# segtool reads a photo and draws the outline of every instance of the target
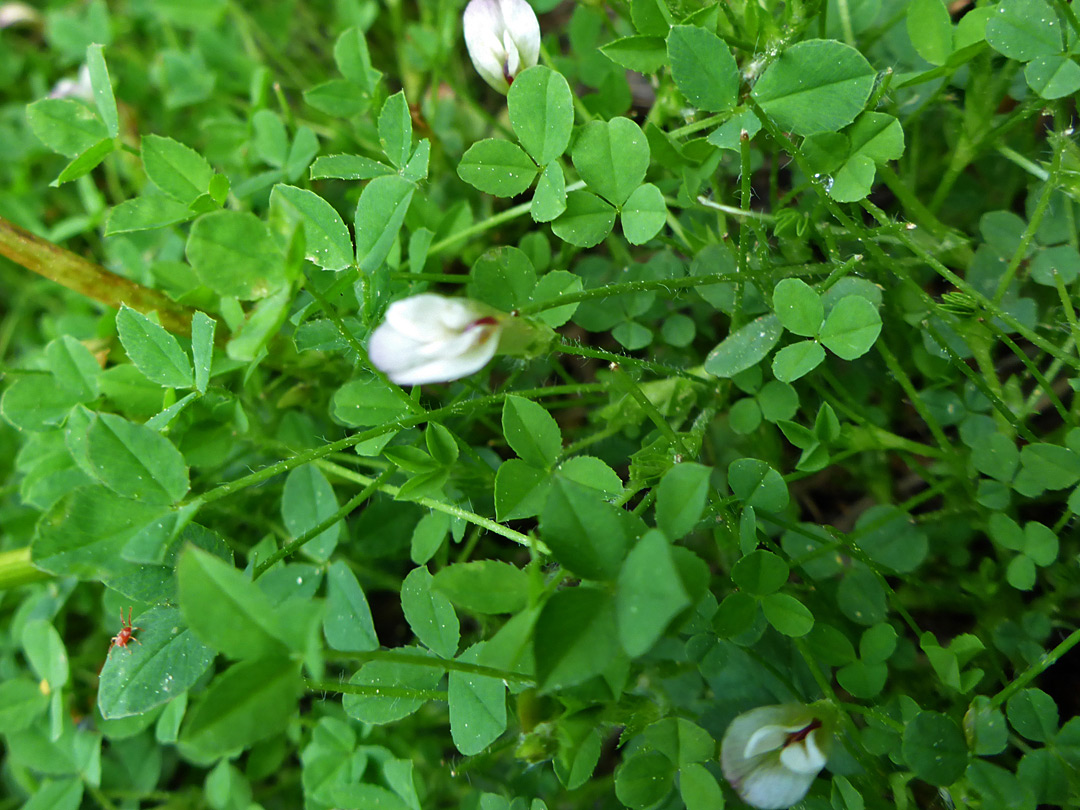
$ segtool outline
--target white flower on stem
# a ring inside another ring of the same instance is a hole
[[[422,294],[394,302],[389,306],[384,320],[372,334],[368,348],[370,359],[374,366],[387,374],[391,381],[400,385],[415,385],[456,380],[479,371],[495,354],[503,327],[502,320],[475,302],[466,299],[450,298],[434,294]]]
[[[468,52],[477,71],[487,83],[500,92],[506,94],[513,79],[521,71],[537,64],[540,47],[540,28],[535,12],[526,0],[470,0],[463,14],[464,35]]]
[[[57,82],[50,93],[49,97],[54,99],[75,98],[90,102],[94,99],[93,89],[88,66],[84,64],[80,68],[76,79],[64,78]]]
[[[801,800],[826,762],[831,739],[820,718],[809,708],[801,704],[787,704],[755,708],[736,717],[725,732],[721,747],[721,766],[727,780],[746,803],[763,810],[782,810]]]

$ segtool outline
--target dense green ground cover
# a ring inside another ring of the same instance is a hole
[[[1080,804],[1078,696],[1080,453],[1076,95],[1080,87],[1080,22],[1069,0],[626,0],[576,3],[538,0],[540,52],[522,14],[499,21],[484,0],[466,51],[461,1],[53,0],[40,9],[0,2],[0,708],[0,810],[371,808],[661,808],[701,810],[799,801],[807,808],[1029,808]]]

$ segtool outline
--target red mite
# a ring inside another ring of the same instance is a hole
[[[131,623],[131,616],[132,608],[129,607],[128,617],[125,623],[122,608],[120,613],[121,617],[122,627],[116,636],[112,638],[109,649],[111,654],[112,647],[120,647],[127,648],[130,641],[135,641],[141,645],[141,641],[133,636],[133,632],[143,628],[137,627],[133,627]],[[128,648],[129,653],[133,652],[132,648]]]

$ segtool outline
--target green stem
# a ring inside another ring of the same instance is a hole
[[[1055,284],[1062,306],[1076,345],[1080,346],[1080,325],[1068,291],[1065,285],[1064,280],[1055,268],[1053,274]]]
[[[379,489],[392,474],[396,471],[396,467],[391,466],[380,474],[378,478],[372,480],[364,489],[331,515],[274,553],[256,568],[252,579],[256,580],[278,562],[292,555],[309,542],[350,514]]]
[[[193,504],[204,505],[224,498],[238,491],[264,482],[282,473],[386,434],[432,421],[436,421],[448,416],[466,414],[472,415],[494,405],[501,405],[507,394],[501,393],[458,402],[420,414],[402,418],[319,447],[310,449],[229,482],[219,485],[208,491],[185,501],[180,506]],[[519,397],[536,398],[606,391],[607,387],[602,384],[577,384],[561,386],[551,386],[512,392]]]
[[[681,453],[684,460],[691,460],[692,455],[682,440],[652,402],[644,393],[636,382],[616,363],[612,363],[611,370],[618,387],[631,396],[647,416],[660,431]]]
[[[50,574],[35,567],[31,560],[31,551],[30,546],[0,553],[0,591],[39,581],[50,578]]]
[[[741,280],[736,283],[734,304],[731,317],[730,331],[734,332],[741,326],[744,288],[748,267],[750,232],[748,218],[743,217],[739,223],[739,235],[737,265],[737,272]],[[747,130],[743,130],[740,135],[740,170],[741,192],[740,207],[744,210],[750,210],[752,186],[750,140]]]
[[[991,708],[997,708],[1007,701],[1011,696],[1025,687],[1035,678],[1047,669],[1057,663],[1060,658],[1080,642],[1080,629],[1076,629],[1064,640],[1049,652],[1044,654],[1040,659],[993,697],[990,702]]]
[[[1049,176],[1045,182],[1034,210],[1020,241],[1015,250],[1006,269],[999,282],[992,300],[996,305],[1000,304],[1021,263],[1024,258],[1048,208],[1053,192],[1057,189],[1066,140],[1063,136],[1057,135],[1058,144],[1053,156]]]
[[[615,364],[625,364],[634,365],[654,372],[662,376],[679,376],[700,383],[714,385],[717,380],[697,375],[685,370],[655,362],[593,348],[575,345],[568,342],[556,342],[551,347],[551,351],[603,360]]]
[[[0,255],[25,268],[106,306],[118,309],[124,304],[144,314],[156,311],[163,327],[176,334],[189,335],[193,311],[174,302],[163,294],[110,272],[103,267],[43,239],[0,217]]]
[[[529,536],[508,528],[499,523],[457,506],[428,497],[417,497],[409,500],[420,505],[464,520],[515,542],[531,550],[545,554],[550,553],[543,544]],[[378,482],[378,480],[325,460],[321,460],[316,463],[323,470],[345,479],[396,497],[400,491],[400,487]],[[383,479],[388,474],[384,473],[378,478]]]
[[[440,700],[445,701],[447,697],[446,692],[435,690],[426,690],[392,686],[374,686],[353,684],[344,682],[320,681],[305,679],[304,683],[309,692],[319,693],[324,692],[331,692],[369,697],[376,697],[405,700]]]
[[[439,254],[452,245],[486,231],[499,225],[528,213],[531,207],[531,201],[505,210],[469,227],[448,236],[430,246],[428,253],[429,257]],[[582,181],[578,181],[566,187],[566,193],[582,189],[586,184]]]
[[[1070,422],[1068,412],[1054,391],[1050,382],[1040,371],[1037,366],[1025,352],[1006,334],[1002,331],[991,321],[987,321],[986,325],[994,333],[994,337],[1006,345],[1028,370],[1039,386],[1032,394],[1037,394],[1040,389],[1050,402],[1064,422]],[[1030,412],[1029,408],[1024,415]]]
[[[713,125],[722,123],[730,118],[732,113],[726,112],[708,116],[705,118],[695,121],[670,131],[666,134],[672,138],[679,138],[699,131],[707,128]]]
[[[402,652],[396,649],[349,653],[334,652],[327,660],[338,662],[353,662],[362,663],[377,661],[441,669],[445,671],[453,671],[490,677],[505,681],[532,685],[536,683],[532,677],[517,672],[449,659],[443,659],[414,653]]]

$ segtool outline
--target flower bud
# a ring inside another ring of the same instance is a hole
[[[477,71],[487,83],[500,92],[506,94],[514,77],[521,71],[537,64],[540,46],[540,28],[535,12],[526,0],[470,0],[463,14],[464,37],[470,57]]]
[[[23,2],[9,2],[0,4],[0,29],[21,25],[32,26],[41,26],[43,19],[41,13]]]
[[[503,325],[500,319],[475,302],[465,299],[449,298],[434,294],[422,294],[394,302],[389,306],[384,320],[372,334],[368,348],[370,360],[376,368],[386,373],[392,382],[401,385],[415,385],[456,380],[480,370],[495,355]]]
[[[800,703],[755,708],[735,718],[726,731],[721,744],[721,766],[727,780],[746,803],[763,810],[781,810],[801,801],[826,762],[832,738],[819,717],[808,707]]]

